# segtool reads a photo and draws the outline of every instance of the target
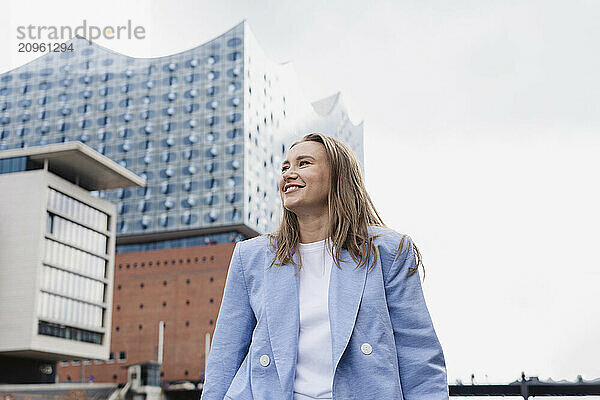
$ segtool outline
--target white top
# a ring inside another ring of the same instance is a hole
[[[302,266],[299,275],[299,301],[300,325],[296,371],[294,383],[294,400],[325,399],[332,399],[333,368],[332,363],[332,346],[328,307],[328,294],[330,274],[333,262],[332,257],[327,248],[326,239],[316,242],[299,245]]]

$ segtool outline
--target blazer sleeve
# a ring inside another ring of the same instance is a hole
[[[205,380],[202,393],[201,400],[222,400],[248,351],[253,330],[256,324],[256,320],[250,304],[248,291],[244,275],[242,258],[240,252],[241,241],[235,246],[228,271],[226,282],[205,371]]]
[[[394,334],[399,368],[400,380],[405,400],[418,400],[422,399],[435,400],[449,399],[444,355],[439,341],[436,334],[425,302],[418,271],[409,276],[412,268],[416,266],[416,260],[413,244],[408,236],[404,236],[395,258],[387,273],[385,288],[387,303]]]

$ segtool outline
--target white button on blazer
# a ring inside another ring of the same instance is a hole
[[[372,346],[368,343],[363,343],[361,346],[361,350],[363,354],[368,355],[372,353]]]
[[[270,363],[270,359],[268,355],[262,355],[260,358],[260,364],[264,367],[268,366]]]

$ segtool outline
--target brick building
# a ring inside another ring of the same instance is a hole
[[[58,370],[59,382],[80,381],[82,368],[85,376],[83,381],[89,381],[92,375],[95,382],[126,382],[126,370],[120,367],[133,363],[157,359],[158,350],[159,322],[165,321],[162,378],[167,381],[184,380],[200,380],[204,370],[206,333],[212,335],[220,304],[230,258],[234,247],[234,242],[210,245],[124,253],[118,254],[115,259],[115,273],[112,330],[110,349],[111,360],[66,361],[59,364]]]

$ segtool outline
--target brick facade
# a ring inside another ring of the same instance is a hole
[[[129,364],[157,359],[159,321],[165,321],[162,379],[166,381],[183,380],[197,380],[203,378],[205,355],[205,337],[207,332],[212,336],[220,304],[230,260],[235,243],[220,244],[117,254],[115,258],[115,272],[112,331],[110,351],[114,354],[114,360],[84,362],[83,368],[86,382],[92,375],[95,382],[126,382],[126,370],[120,367]],[[60,382],[81,380],[81,363],[58,363],[57,369]],[[125,352],[126,360],[119,360],[120,352]]]

